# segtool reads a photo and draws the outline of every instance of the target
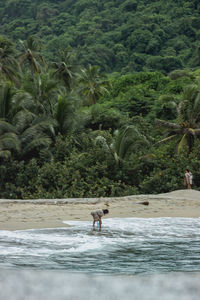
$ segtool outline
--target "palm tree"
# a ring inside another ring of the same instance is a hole
[[[53,78],[52,78],[50,73],[40,73],[42,74],[37,74],[34,81],[27,80],[24,84],[24,90],[31,95],[35,103],[35,109],[36,109],[35,113],[44,114],[53,116],[54,107],[56,103],[57,95],[61,92],[62,88],[60,86],[58,81]]]
[[[96,104],[100,98],[104,93],[108,92],[107,88],[108,86],[108,82],[105,75],[101,74],[100,73],[100,68],[97,66],[93,66],[89,65],[88,69],[81,69],[81,73],[79,75],[80,93],[80,94],[88,99],[90,104]]]
[[[26,42],[23,42],[21,39],[20,42],[23,47],[24,51],[20,56],[21,63],[23,63],[28,62],[31,72],[32,80],[34,80],[34,74],[36,74],[40,73],[41,69],[40,63],[38,62],[43,62],[41,63],[45,64],[45,61],[43,57],[40,53],[39,51],[40,51],[42,46],[41,42],[38,38],[34,36],[29,36]]]
[[[14,48],[12,43],[8,40],[2,37],[0,37],[0,76],[15,83],[18,87],[19,85],[21,70],[19,64],[16,58],[16,51]]]
[[[74,76],[74,72],[73,59],[72,52],[70,48],[66,48],[65,50],[59,50],[59,61],[57,62],[53,62],[53,64],[52,65],[55,70],[53,74],[59,79],[63,81],[67,90],[71,90],[72,83]]]
[[[28,158],[37,156],[40,151],[44,149],[48,149],[53,140],[51,139],[53,139],[55,135],[55,131],[54,129],[56,125],[56,122],[52,119],[48,117],[33,116],[35,115],[31,114],[28,114],[27,112],[21,112],[21,117],[20,122],[16,123],[16,127],[18,134],[19,138],[21,142],[21,147],[20,158],[26,159]]]
[[[80,111],[79,110],[81,104],[79,98],[72,90],[71,93],[62,93],[58,95],[57,103],[55,107],[55,111],[54,116],[57,122],[57,131],[63,135],[66,135],[67,133],[72,132],[79,130],[83,128],[85,124],[85,121],[87,121],[87,115],[85,118],[85,114]]]
[[[75,121],[76,115],[75,106],[73,100],[74,99],[70,99],[69,96],[59,95],[55,111],[55,119],[57,120],[58,126],[58,132],[59,132],[63,135],[65,135],[68,131],[72,131],[75,126]]]
[[[21,158],[25,158],[34,156],[38,155],[39,151],[43,149],[47,149],[51,143],[55,135],[54,129],[56,126],[56,121],[49,117],[45,115],[41,116],[38,113],[38,109],[35,105],[35,102],[32,96],[28,93],[21,90],[15,91],[10,84],[4,84],[0,89],[0,117],[2,118],[0,124],[0,137],[1,141],[0,146],[0,151],[2,151],[2,156],[8,157],[11,153],[10,149],[17,150],[14,152],[18,152],[20,147],[21,151],[17,155]]]
[[[177,122],[170,122],[161,120],[157,120],[157,125],[162,127],[166,129],[166,133],[167,137],[161,140],[160,142],[166,142],[170,140],[175,140],[177,145],[177,151],[179,154],[185,145],[191,153],[193,147],[195,138],[200,136],[200,86],[194,84],[190,85],[184,89],[183,98],[180,103],[176,105],[177,113]]]
[[[20,150],[20,141],[17,135],[17,133],[15,127],[11,124],[2,119],[0,119],[0,157],[3,159],[8,159],[11,155],[13,150],[14,151],[19,152]]]
[[[35,105],[33,97],[28,93],[23,90],[18,89],[18,90],[14,88],[14,86],[9,82],[2,82],[4,83],[0,83],[0,118],[4,119],[8,122],[14,125],[15,125],[17,118],[18,120],[18,114],[22,113],[21,112],[21,111],[25,111],[31,113],[36,113],[35,110]]]
[[[0,118],[3,118],[8,120],[11,113],[12,107],[12,103],[13,99],[14,91],[12,84],[9,82],[4,82],[0,83]]]
[[[117,165],[120,166],[126,158],[128,154],[132,151],[139,151],[141,147],[147,146],[149,144],[145,136],[141,134],[135,126],[131,125],[123,127],[121,129],[114,131],[114,133],[113,138],[111,143],[108,143],[106,139],[102,136],[101,135],[96,137],[95,142],[95,143],[99,143],[104,147],[105,151],[111,153],[115,160]]]

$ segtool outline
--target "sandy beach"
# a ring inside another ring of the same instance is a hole
[[[74,220],[91,220],[92,223],[91,211],[100,208],[108,208],[110,212],[105,218],[114,218],[118,217],[123,218],[130,217],[147,218],[170,217],[182,217],[195,218],[200,217],[200,191],[192,190],[179,190],[168,193],[155,195],[138,195],[114,198],[68,199],[52,199],[22,200],[18,200],[0,199],[0,230],[17,230],[43,228],[48,228],[65,227],[69,225],[63,223],[63,221]],[[140,203],[148,200],[149,205],[144,205]]]

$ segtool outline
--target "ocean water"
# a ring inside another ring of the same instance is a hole
[[[71,227],[51,229],[8,231],[0,231],[0,299],[78,299],[82,300],[97,299],[155,299],[200,299],[200,218],[150,218],[146,219],[138,218],[115,218],[113,219],[104,219],[101,231],[92,228],[92,222],[84,221],[63,221]]]

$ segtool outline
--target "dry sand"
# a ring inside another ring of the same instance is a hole
[[[92,220],[90,213],[93,210],[100,208],[108,208],[110,212],[105,218],[126,217],[151,218],[164,217],[200,217],[200,191],[192,190],[178,190],[169,193],[154,195],[139,195],[123,197],[113,198],[73,199],[60,199],[48,200],[44,199],[30,200],[16,200],[0,199],[0,230],[19,230],[24,229],[47,228],[64,227],[68,226],[62,221],[73,220]],[[146,206],[138,203],[144,201],[148,201],[150,205]]]

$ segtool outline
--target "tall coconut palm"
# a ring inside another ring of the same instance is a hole
[[[183,98],[177,106],[177,122],[169,122],[161,120],[157,120],[157,125],[166,129],[166,133],[167,137],[161,140],[160,142],[166,142],[170,140],[176,140],[177,150],[178,153],[186,146],[191,153],[193,147],[195,138],[199,138],[200,134],[200,85],[194,84],[188,86],[184,89]]]
[[[100,73],[100,68],[97,66],[93,66],[89,65],[88,69],[81,69],[81,71],[79,75],[80,93],[83,97],[87,97],[86,98],[89,102],[89,104],[96,104],[102,95],[108,91],[107,86],[108,88],[108,81],[105,75]]]
[[[22,64],[26,62],[28,62],[31,72],[32,80],[34,80],[34,74],[38,74],[41,70],[40,62],[41,63],[45,64],[45,61],[43,57],[40,52],[42,45],[40,40],[35,36],[29,36],[26,42],[20,40],[20,42],[23,48],[23,52],[20,56],[20,60]]]

